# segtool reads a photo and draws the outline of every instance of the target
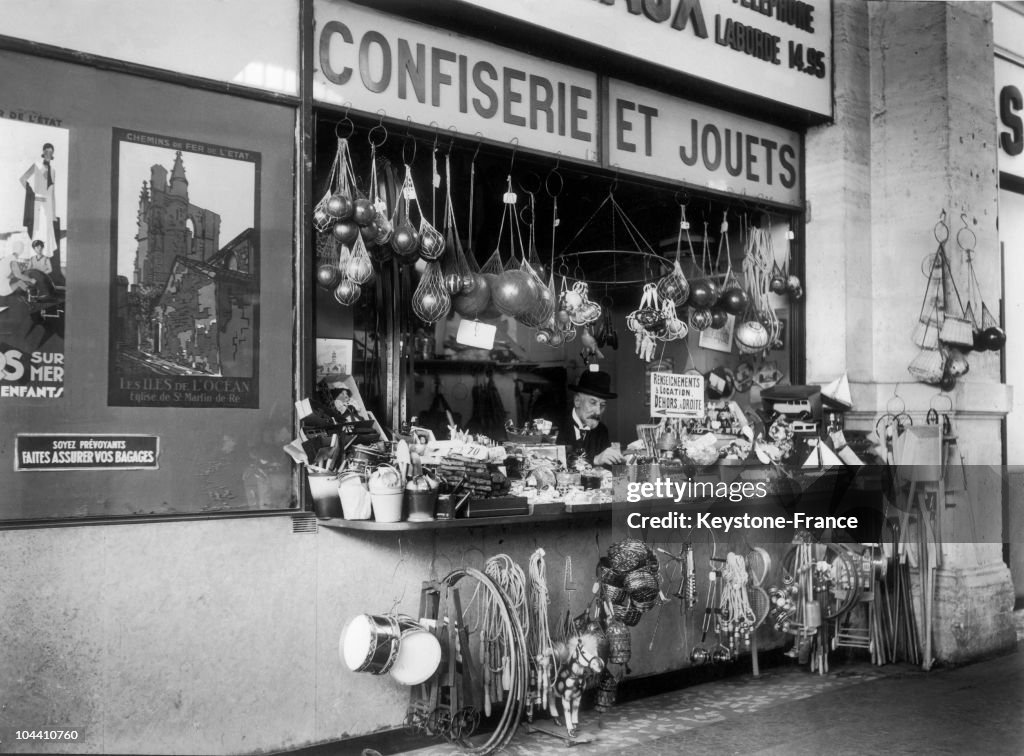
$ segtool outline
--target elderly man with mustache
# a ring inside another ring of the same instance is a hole
[[[583,456],[594,465],[618,464],[624,462],[624,457],[619,450],[611,446],[608,428],[601,420],[609,399],[615,399],[617,394],[611,392],[611,379],[608,373],[592,369],[583,372],[576,383],[567,387],[573,394],[573,409],[560,423],[556,443],[565,445],[570,456]]]

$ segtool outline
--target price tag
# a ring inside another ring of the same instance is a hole
[[[433,175],[433,188],[439,188],[441,184],[441,178],[440,174],[435,171]]]
[[[468,346],[489,350],[493,348],[496,331],[496,326],[474,320],[463,319],[460,323],[455,342]]]
[[[412,186],[407,186],[403,188],[403,197],[408,200],[416,200],[416,195],[415,188]]]
[[[515,192],[510,191],[503,194],[503,200],[505,204],[516,204],[517,200],[517,196]]]

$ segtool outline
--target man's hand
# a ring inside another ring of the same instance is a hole
[[[625,458],[619,450],[611,446],[606,449],[594,457],[594,465],[621,464],[625,462]]]

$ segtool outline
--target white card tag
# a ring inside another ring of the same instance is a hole
[[[416,200],[416,195],[415,188],[411,186],[407,186],[403,188],[403,195],[405,199],[410,200]]]
[[[480,348],[489,350],[493,348],[496,332],[496,326],[474,320],[463,319],[460,323],[456,338],[457,343],[476,348]]]
[[[515,192],[506,192],[503,196],[503,200],[505,204],[516,204],[517,200],[517,196]]]

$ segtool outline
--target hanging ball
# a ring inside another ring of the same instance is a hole
[[[695,330],[702,331],[711,326],[712,320],[712,313],[710,309],[704,308],[695,308],[690,315],[690,324]]]
[[[699,279],[691,283],[688,303],[697,308],[709,308],[715,303],[717,296],[714,290],[711,286],[711,282],[706,279]]]
[[[460,293],[465,294],[471,293],[475,288],[477,284],[477,278],[476,274],[468,273],[461,277],[461,286]]]
[[[736,328],[735,337],[736,341],[743,346],[749,349],[757,350],[767,347],[769,339],[769,333],[763,324],[756,320],[747,320],[742,323]]]
[[[945,370],[938,384],[939,388],[943,391],[950,391],[954,389],[956,385],[956,377],[947,370]]]
[[[328,198],[325,207],[326,213],[331,217],[340,220],[347,220],[351,219],[354,211],[354,204],[348,196],[341,194],[335,194]]]
[[[728,322],[729,314],[731,314],[721,307],[716,306],[716,307],[711,308],[711,322],[710,327],[714,329],[719,329],[725,326]]]
[[[982,330],[982,342],[986,350],[991,351],[1000,351],[1006,343],[1006,335],[1004,330],[996,325]]]
[[[345,269],[345,273],[347,278],[358,284],[364,284],[368,282],[372,279],[374,271],[370,259],[366,256],[354,256],[349,259]]]
[[[330,223],[332,219],[325,209],[318,206],[314,211],[313,218],[314,226],[319,229],[324,228]]]
[[[685,279],[677,275],[673,272],[659,280],[657,287],[657,292],[662,299],[667,299],[674,305],[678,306],[685,303],[690,294],[690,285]]]
[[[542,328],[537,331],[535,338],[536,342],[543,345],[547,345],[550,344],[553,332],[546,328]]]
[[[328,263],[319,266],[317,272],[317,284],[326,289],[332,289],[337,286],[341,278],[341,274],[338,268],[334,264]]]
[[[336,239],[343,244],[349,245],[353,244],[359,235],[359,226],[355,223],[349,220],[340,220],[333,226],[333,234]]]
[[[519,270],[509,270],[496,277],[495,285],[492,290],[492,299],[495,305],[501,313],[514,317],[519,315],[527,310],[531,304],[531,294],[528,277]]]
[[[359,299],[361,292],[360,286],[352,281],[346,279],[341,281],[335,289],[334,294],[335,299],[341,304],[347,306],[351,306]]]
[[[391,242],[394,252],[400,263],[407,264],[413,263],[418,257],[419,241],[419,234],[411,224],[404,223],[396,227]]]
[[[377,214],[376,209],[371,201],[365,198],[357,198],[353,204],[352,218],[359,226],[366,226],[374,222]]]
[[[552,335],[550,339],[549,346],[553,347],[557,347],[562,346],[565,342],[565,333],[562,331],[557,329],[552,332]]]
[[[781,295],[787,293],[788,282],[787,278],[781,276],[774,276],[770,279],[769,288],[772,293]]]
[[[440,258],[444,252],[445,248],[445,243],[443,238],[438,233],[426,233],[420,235],[420,245],[419,252],[422,257],[428,260],[436,260]]]
[[[450,273],[444,276],[444,286],[451,296],[461,293],[463,285],[462,277],[456,273]]]
[[[380,230],[375,221],[372,221],[368,224],[360,225],[359,232],[363,239],[364,243],[368,246],[375,243],[376,245]]]
[[[957,378],[969,373],[970,365],[965,354],[961,351],[957,349],[951,349],[949,359],[947,365],[947,369],[951,376]]]
[[[739,315],[745,311],[749,303],[749,296],[744,288],[737,286],[733,286],[724,290],[718,302],[719,305],[727,312],[734,315]]]
[[[488,282],[483,274],[473,274],[475,283],[473,289],[469,292],[460,294],[453,299],[453,307],[458,314],[467,318],[476,318],[487,308],[490,302],[490,288]]]
[[[568,311],[564,309],[560,309],[556,314],[557,320],[559,324],[564,326],[570,324],[571,317]]]
[[[800,299],[803,295],[804,290],[800,278],[794,275],[790,275],[787,280],[786,289],[792,299]]]

